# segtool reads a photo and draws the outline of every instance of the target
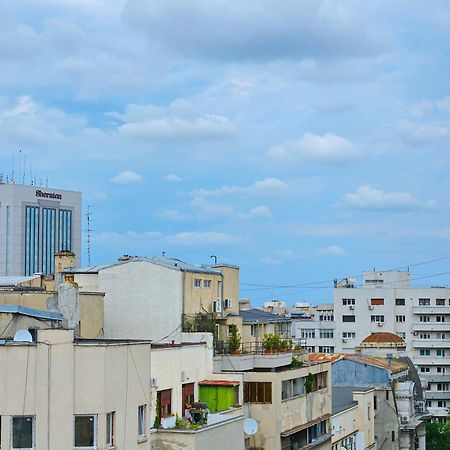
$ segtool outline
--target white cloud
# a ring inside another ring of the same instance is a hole
[[[182,180],[182,178],[174,174],[168,174],[164,176],[163,175],[163,180],[171,182],[181,182]]]
[[[115,177],[111,178],[111,181],[116,184],[131,184],[140,183],[143,179],[143,177],[135,172],[128,170],[126,170],[116,175]]]
[[[212,190],[208,189],[200,189],[192,192],[191,195],[200,197],[224,195],[241,194],[255,194],[262,193],[266,194],[275,191],[286,189],[289,186],[285,182],[277,178],[270,177],[262,180],[259,180],[248,186],[236,186],[222,185],[221,187]]]
[[[438,206],[437,202],[433,200],[423,201],[418,199],[408,192],[385,192],[367,185],[361,186],[353,193],[349,193],[345,194],[340,204],[342,206],[363,210],[396,210],[400,211],[413,210],[435,210]]]
[[[449,133],[449,127],[441,126],[429,123],[423,123],[419,124],[404,120],[399,125],[399,131],[404,141],[410,145],[417,146],[425,145],[445,138]]]
[[[182,99],[177,99],[164,108],[152,105],[143,105],[131,104],[126,107],[124,114],[111,112],[107,115],[123,123],[117,127],[118,133],[124,136],[138,139],[163,140],[213,140],[227,138],[234,134],[235,128],[232,122],[225,117],[212,114],[206,114],[199,111],[192,103]]]
[[[351,142],[345,138],[331,133],[327,133],[323,135],[315,135],[311,133],[306,133],[297,141],[293,141],[278,145],[272,148],[268,151],[268,156],[275,161],[282,163],[287,163],[312,162],[333,165],[343,165],[355,162],[362,156],[362,152]]]
[[[272,214],[269,208],[266,206],[261,205],[261,206],[256,207],[251,209],[246,213],[239,215],[243,218],[250,219],[261,219],[272,218]]]
[[[239,240],[238,238],[227,233],[219,232],[199,232],[194,231],[190,232],[183,232],[176,234],[165,237],[169,243],[175,244],[186,245],[217,245],[236,244]]]
[[[336,245],[331,245],[333,246],[330,246],[318,249],[317,252],[318,254],[328,256],[342,256],[346,254],[345,250],[341,247]]]

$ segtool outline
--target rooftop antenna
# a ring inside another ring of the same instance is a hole
[[[213,259],[214,259],[214,264],[217,265],[217,261],[218,259],[216,255],[211,255],[210,258]]]
[[[48,175],[46,178],[46,182],[45,187],[48,188]]]
[[[23,169],[22,184],[24,184],[25,186],[26,178],[26,160],[24,155],[23,160]]]
[[[87,247],[88,267],[92,266],[91,265],[91,231],[92,233],[91,226],[91,219],[92,213],[91,208],[92,208],[89,204],[87,207],[86,220],[87,218]]]
[[[14,155],[13,153],[12,160],[12,167],[11,182],[14,183],[14,177],[15,161]]]
[[[162,252],[162,256],[165,257],[165,253],[167,252],[163,251]]]

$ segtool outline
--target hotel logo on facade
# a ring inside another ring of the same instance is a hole
[[[40,190],[36,190],[36,197],[48,198],[62,200],[62,195],[60,194],[48,192],[44,192]]]

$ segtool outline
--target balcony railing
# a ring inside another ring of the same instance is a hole
[[[214,346],[214,351],[215,355],[243,354],[244,355],[269,354],[273,354],[291,352],[302,353],[302,354],[306,352],[306,339],[280,339],[280,343],[278,347],[272,348],[266,345],[262,342],[257,341],[241,343],[237,349],[231,349],[229,342],[217,341]]]

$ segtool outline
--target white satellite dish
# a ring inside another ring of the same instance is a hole
[[[23,330],[18,330],[15,334],[13,340],[15,342],[29,342],[29,343],[33,342],[33,339],[31,333],[27,330],[25,330],[21,329]]]
[[[258,424],[256,420],[252,418],[249,418],[244,421],[244,432],[248,435],[255,435],[258,430]]]

